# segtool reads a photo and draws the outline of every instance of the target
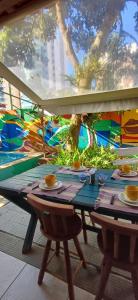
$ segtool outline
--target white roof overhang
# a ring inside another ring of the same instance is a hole
[[[129,88],[131,89],[126,89],[113,91],[101,92],[97,92],[97,93],[74,96],[62,98],[47,100],[43,100],[41,105],[49,111],[52,112],[59,114],[67,114],[65,113],[73,114],[77,114],[87,112],[93,113],[100,112],[116,111],[134,109],[138,108],[138,88]]]
[[[60,115],[68,113],[71,114],[78,114],[86,112],[87,113],[95,113],[111,111],[116,111],[134,109],[138,108],[138,88],[132,88],[120,90],[103,92],[92,93],[74,96],[60,98],[54,99],[43,100],[31,89],[24,83],[5,66],[0,62],[0,76],[4,78],[12,84],[28,97],[34,102],[43,108],[52,113],[58,114]]]

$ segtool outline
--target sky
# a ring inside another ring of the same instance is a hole
[[[132,2],[134,1],[129,1],[131,2],[128,2],[126,7],[124,11],[122,13],[123,22],[124,26],[124,29],[131,34],[138,40],[138,33],[136,32],[134,28],[135,28],[135,21],[133,17],[136,11],[138,11],[138,7],[137,7],[136,3]]]

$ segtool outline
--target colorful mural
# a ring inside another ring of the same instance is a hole
[[[122,140],[123,144],[132,143],[138,143],[138,109],[136,110],[127,111],[123,113],[122,112],[121,128]]]
[[[64,118],[60,125],[59,119],[48,120],[44,119],[45,127],[43,131],[42,121],[39,117],[38,112],[34,111],[24,110],[20,110],[20,112],[12,111],[5,111],[2,106],[0,113],[0,150],[5,151],[13,151],[19,149],[22,151],[42,151],[46,148],[47,151],[51,152],[51,150],[55,149],[55,146],[60,144],[65,145],[59,136],[59,132],[61,137],[64,132],[69,130],[69,124],[64,126]],[[138,144],[138,109],[133,111],[103,113],[100,120],[95,123],[94,128],[95,138],[99,146],[108,147],[106,146],[118,147],[121,145]],[[83,150],[92,145],[93,141],[93,135],[90,130],[85,124],[81,125],[79,140],[79,149]],[[68,115],[64,117],[69,119],[72,117]]]
[[[0,150],[3,151],[12,151],[16,150],[21,147],[22,147],[23,143],[23,139],[25,135],[24,127],[21,120],[18,116],[15,111],[9,111],[5,113],[5,111],[0,111]]]
[[[97,144],[100,146],[104,145],[102,146],[106,147],[109,146],[109,145],[116,148],[119,147],[120,143],[120,138],[121,130],[120,125],[121,118],[119,113],[115,112],[111,113],[113,112],[108,113],[107,111],[107,113],[103,113],[101,116],[101,120],[97,121],[94,127],[94,128],[96,132]]]

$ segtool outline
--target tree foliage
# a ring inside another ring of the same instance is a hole
[[[3,42],[1,47],[0,58],[8,67],[12,67],[17,65],[23,61],[25,67],[29,69],[33,69],[33,55],[39,59],[41,54],[41,61],[45,60],[45,52],[40,54],[38,51],[38,46],[41,42],[45,43],[55,38],[56,31],[56,27],[55,10],[51,9],[50,11],[46,10],[39,11],[39,12],[23,19],[8,27],[5,26],[0,32],[0,38]]]
[[[99,0],[95,1],[85,0],[57,0],[55,5],[48,9],[44,9],[35,14],[34,14],[19,21],[9,27],[4,27],[0,33],[0,39],[2,43],[0,55],[1,59],[4,52],[3,58],[7,65],[15,65],[17,60],[27,62],[25,61],[31,59],[33,53],[37,52],[37,48],[36,43],[45,43],[56,38],[57,30],[60,30],[62,25],[58,18],[57,5],[59,5],[65,27],[68,34],[67,37],[72,46],[73,55],[75,55],[80,69],[87,70],[87,57],[92,55],[90,62],[92,66],[92,60],[98,60],[104,53],[109,51],[109,47],[114,45],[114,36],[117,35],[116,43],[122,46],[122,54],[124,49],[123,46],[126,40],[126,36],[123,32],[123,28],[122,13],[130,0],[104,0],[106,1]],[[137,31],[138,25],[138,12],[135,12],[134,18],[135,20],[135,28]],[[93,73],[93,68],[90,67],[90,72]],[[70,54],[68,51],[67,55],[70,59]],[[137,0],[132,0],[132,2],[137,3]],[[99,41],[96,47],[96,39]],[[31,61],[28,65],[31,69]],[[95,58],[95,48],[97,53]],[[96,65],[95,69],[97,69]]]

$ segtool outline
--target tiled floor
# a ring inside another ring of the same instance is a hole
[[[39,270],[38,269],[8,255],[0,251],[0,269],[2,270],[0,273],[0,299],[3,300],[44,300],[64,300],[68,299],[67,290],[67,284],[53,276],[47,273],[45,275],[42,286],[38,286],[37,281],[38,274]],[[79,288],[75,287],[75,300],[94,300],[94,296],[91,294]]]
[[[30,300],[42,299],[49,300],[67,299],[67,284],[57,279],[59,276],[63,281],[65,278],[64,257],[61,255],[58,261],[53,260],[49,266],[49,272],[53,275],[46,274],[44,281],[44,285],[40,288],[37,284],[37,280],[38,270],[43,251],[42,245],[45,245],[45,240],[42,236],[39,229],[39,223],[37,226],[35,234],[32,252],[27,255],[22,255],[22,247],[29,220],[29,215],[24,211],[12,203],[6,201],[0,196],[0,250],[3,251],[0,257],[0,283],[0,300],[21,300],[25,299]],[[79,236],[79,240],[88,265],[87,270],[81,268],[76,277],[75,285],[80,288],[75,288],[76,296],[76,300],[87,299],[87,300],[94,299],[93,293],[95,295],[97,291],[100,277],[99,269],[102,259],[102,255],[98,248],[96,233],[88,232],[88,245],[84,244],[82,232]],[[132,300],[134,299],[134,295],[132,287],[132,283],[130,280],[130,274],[123,271],[113,268],[109,278],[105,293],[105,300],[110,299],[114,300],[119,299]],[[73,272],[76,262],[76,260],[71,256],[72,270]],[[75,251],[73,241],[69,242],[70,251]],[[4,258],[3,252],[12,255]],[[4,266],[4,262],[10,260],[12,263],[7,263],[7,267]],[[1,256],[2,258],[3,263],[1,263]],[[85,292],[86,289],[89,292]],[[54,290],[54,295],[52,294]]]
[[[5,204],[4,202],[4,206],[0,207],[0,228],[1,230],[22,238],[24,238],[27,230],[28,225],[30,218],[30,214],[26,213],[26,212],[14,204],[10,202],[6,202]],[[42,235],[40,232],[39,227],[40,227],[39,224],[38,224],[36,229],[34,238],[34,242],[37,242],[41,239]],[[0,204],[2,204],[4,200],[1,197],[0,202]]]
[[[27,229],[30,218],[30,214],[29,214],[11,202],[9,202],[3,198],[1,197],[0,199],[0,230],[24,239]],[[45,240],[42,235],[40,231],[40,225],[38,221],[38,223],[35,232],[34,239],[32,240],[36,243],[40,244],[45,245]],[[2,205],[3,203],[3,206],[1,206]]]

